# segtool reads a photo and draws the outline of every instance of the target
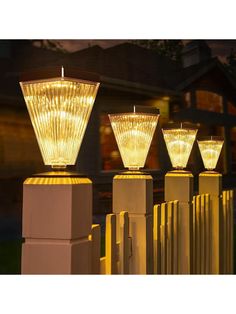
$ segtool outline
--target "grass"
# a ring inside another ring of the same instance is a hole
[[[1,241],[0,244],[0,274],[20,274],[21,272],[21,249],[22,241],[20,240],[8,240],[6,241]],[[234,275],[236,272],[236,224],[234,227]],[[101,234],[101,256],[105,256],[105,238],[104,234]]]
[[[8,240],[6,241],[1,241],[0,244],[0,274],[20,274],[21,272],[21,247],[22,241],[20,240]]]

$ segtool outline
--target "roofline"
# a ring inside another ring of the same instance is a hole
[[[179,91],[183,90],[185,88],[197,79],[204,75],[206,73],[210,70],[216,66],[218,66],[223,73],[224,73],[226,77],[229,81],[233,88],[236,88],[236,82],[231,78],[229,74],[218,59],[219,58],[214,58],[211,63],[207,66],[206,66],[199,70],[193,75],[189,78],[184,81],[178,85],[176,86],[176,90]]]
[[[128,81],[109,77],[100,75],[100,79],[101,83],[101,88],[102,86],[106,87],[110,87],[114,89],[121,89],[124,91],[134,92],[138,94],[144,94],[154,96],[159,96],[160,94],[164,94],[167,96],[181,96],[182,92],[181,91],[177,91],[173,89],[167,89],[155,86],[156,87],[152,86],[135,82]]]

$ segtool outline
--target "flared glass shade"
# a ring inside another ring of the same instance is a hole
[[[196,137],[197,131],[197,129],[183,128],[170,129],[172,128],[168,129],[162,129],[164,138],[167,148],[168,152],[173,168],[178,169],[182,169],[186,168],[192,148]]]
[[[113,131],[117,142],[124,166],[130,170],[137,170],[140,168],[144,167],[147,156],[151,143],[156,127],[158,122],[159,114],[135,113],[129,113],[115,114],[109,115]]]
[[[99,85],[99,83],[68,78],[61,77],[51,79],[34,81],[22,82],[20,84],[37,139],[43,158],[45,165],[50,165],[54,168],[63,168],[69,165],[74,165],[76,161],[81,144],[88,122],[96,96]]]
[[[204,167],[208,170],[213,170],[215,169],[224,143],[223,139],[219,139],[215,138],[216,139],[211,138],[210,139],[198,140],[198,144],[202,159],[203,159]]]

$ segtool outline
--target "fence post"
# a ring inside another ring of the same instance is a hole
[[[86,274],[91,273],[90,264],[90,255],[91,251],[90,244],[88,237],[91,231],[92,219],[92,183],[89,179],[76,176],[65,175],[61,176],[56,173],[48,173],[29,178],[24,182],[23,191],[23,235],[25,242],[22,247],[22,274]]]
[[[211,274],[218,274],[222,272],[222,268],[223,262],[222,257],[222,247],[221,238],[222,232],[221,228],[222,212],[222,174],[215,172],[202,172],[199,176],[199,194],[210,194],[210,210],[211,240],[212,254],[210,259],[211,261]]]
[[[118,214],[124,210],[128,212],[129,218],[130,235],[132,238],[132,256],[129,260],[129,268],[131,274],[153,274],[153,223],[152,219],[153,203],[153,180],[151,176],[140,172],[136,173],[128,172],[118,175],[116,175],[113,180],[113,213]]]
[[[178,245],[179,251],[179,262],[178,260],[180,274],[191,274],[191,251],[190,247],[191,239],[191,234],[192,232],[190,223],[192,219],[191,217],[192,213],[193,186],[193,176],[190,172],[184,171],[170,171],[165,176],[165,202],[176,200],[180,201],[179,202],[179,237],[179,241]]]

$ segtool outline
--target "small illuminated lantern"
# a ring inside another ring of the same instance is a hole
[[[183,127],[183,125],[181,122],[180,127],[171,127],[163,129],[162,128],[164,138],[172,165],[176,170],[181,170],[185,168],[186,168],[192,148],[196,137],[197,131],[198,130],[193,128],[187,127]]]
[[[21,82],[20,84],[37,139],[45,165],[50,165],[55,169],[62,169],[69,165],[74,165],[76,161],[83,138],[98,90],[99,83],[95,82],[72,78],[68,77],[64,77],[64,70],[62,66],[61,77],[40,80],[36,80]]]
[[[116,140],[119,148],[124,166],[131,171],[138,171],[139,169],[144,167],[147,156],[151,143],[158,122],[159,114],[159,110],[155,109],[156,113],[151,113],[137,112],[134,106],[134,112],[117,114],[110,114],[109,117]]]
[[[216,167],[224,142],[222,138],[218,137],[214,137],[213,136],[199,140],[198,141],[198,145],[200,150],[201,156],[203,160],[204,166],[208,171],[213,171]]]

